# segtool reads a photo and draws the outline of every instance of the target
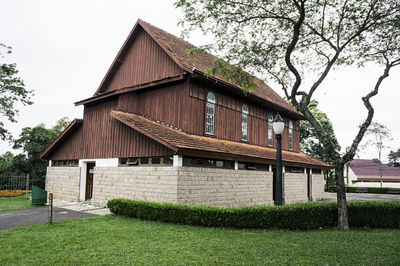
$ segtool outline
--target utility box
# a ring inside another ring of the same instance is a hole
[[[45,205],[47,202],[47,191],[36,186],[32,185],[32,205]]]

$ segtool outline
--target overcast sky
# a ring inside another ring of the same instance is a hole
[[[17,138],[23,127],[33,127],[40,123],[52,126],[60,117],[82,118],[82,107],[75,107],[73,103],[93,95],[110,65],[136,21],[140,18],[173,34],[179,36],[181,29],[176,25],[182,14],[180,10],[176,10],[170,0],[116,1],[78,1],[74,0],[60,1],[2,0],[0,6],[0,42],[12,47],[14,53],[6,58],[7,62],[16,63],[27,88],[35,90],[34,105],[25,107],[19,106],[20,112],[17,123],[10,123],[0,118]],[[372,66],[366,69],[347,68],[334,73],[325,83],[316,96],[322,110],[326,112],[333,123],[336,134],[343,149],[349,145],[357,132],[358,126],[366,116],[366,110],[360,97],[371,90],[382,70]],[[393,149],[400,148],[400,124],[399,119],[400,89],[400,69],[393,69],[389,78],[385,80],[378,95],[372,101],[375,111],[374,121],[385,123],[390,129],[395,141],[388,143]],[[360,158],[377,158],[377,151],[372,147],[360,152]],[[193,34],[189,41],[196,45],[205,44],[204,39],[200,34]],[[12,148],[3,141],[0,145],[0,155]],[[273,88],[280,94],[279,88]],[[383,158],[386,162],[386,151]]]

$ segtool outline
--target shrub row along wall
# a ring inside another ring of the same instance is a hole
[[[346,186],[345,191],[346,189],[346,193],[364,193],[383,194],[399,194],[400,192],[400,188],[396,188],[382,187],[383,188],[377,187],[352,187]],[[327,188],[327,191],[332,192],[336,192],[336,187],[333,187],[331,186]]]
[[[337,204],[324,202],[302,203],[280,206],[265,206],[233,208],[226,208],[182,205],[163,203],[155,203],[122,199],[113,199],[108,202],[108,206],[114,214],[148,220],[180,224],[221,227],[246,228],[252,228],[267,229],[271,228],[292,229],[317,229],[323,227],[332,227],[337,225]],[[400,228],[400,202],[348,202],[349,220],[350,227]]]

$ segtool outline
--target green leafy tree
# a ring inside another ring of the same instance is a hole
[[[68,119],[65,117],[57,121],[57,124],[53,128],[47,129],[43,123],[33,128],[29,127],[23,128],[19,138],[14,141],[13,149],[22,149],[25,153],[19,155],[19,160],[16,161],[19,165],[14,164],[14,166],[24,170],[25,172],[30,174],[33,184],[38,186],[44,188],[46,171],[49,162],[40,158],[40,156],[45,150],[57,137],[65,128],[70,123]]]
[[[10,173],[12,172],[12,168],[14,161],[14,157],[13,153],[12,153],[8,151],[9,152],[7,152],[0,156],[0,172],[1,174],[6,173]]]
[[[303,120],[300,124],[300,131],[301,149],[312,156],[326,162],[334,164],[334,158],[331,158],[329,154],[326,150],[323,144],[318,139],[318,135],[314,128],[311,125],[309,121]],[[329,135],[331,139],[331,142],[335,145],[335,149],[340,150],[341,148],[338,142],[331,122],[328,117],[325,113],[318,109],[318,102],[314,100],[309,103],[310,110],[313,115],[323,128]]]
[[[338,226],[342,229],[348,229],[348,218],[344,180],[344,165],[353,158],[373,118],[374,112],[370,99],[378,94],[381,84],[389,75],[391,69],[400,64],[400,2],[396,0],[383,1],[379,0],[293,0],[271,1],[247,0],[176,0],[175,6],[183,10],[184,16],[180,23],[184,28],[185,33],[197,28],[213,36],[216,45],[214,49],[218,51],[223,61],[231,63],[232,71],[223,64],[221,73],[228,73],[228,78],[246,90],[253,89],[243,77],[247,75],[236,68],[244,69],[267,80],[273,80],[280,85],[286,97],[298,111],[304,115],[314,129],[320,142],[334,161],[337,189],[338,213]],[[361,98],[367,110],[366,116],[352,142],[343,155],[311,111],[309,106],[316,92],[333,69],[347,65],[356,65],[362,67],[368,63],[382,65],[382,75],[378,77],[376,83],[371,85],[371,91]],[[217,61],[216,67],[220,67]]]
[[[59,134],[61,134],[67,127],[71,122],[71,120],[67,117],[63,117],[57,121],[55,126],[52,129],[56,131]]]
[[[1,43],[0,44],[0,110],[0,114],[5,117],[12,122],[17,122],[16,117],[19,111],[15,109],[15,104],[19,102],[25,105],[30,105],[33,103],[31,100],[32,91],[27,90],[23,81],[20,77],[17,76],[18,72],[16,68],[16,64],[9,64],[1,62],[4,58],[4,55],[12,53],[11,47],[9,47]],[[0,140],[11,140],[11,136],[9,132],[5,127],[4,123],[0,121]]]
[[[394,166],[396,167],[400,167],[400,148],[396,151],[390,151],[388,156],[389,162],[389,164]]]

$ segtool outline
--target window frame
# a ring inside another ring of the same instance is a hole
[[[268,116],[268,126],[267,130],[268,144],[269,147],[273,147],[274,146],[274,142],[273,135],[274,137],[273,128],[273,122],[274,118],[272,113],[271,112]]]
[[[241,137],[242,141],[248,141],[248,125],[249,109],[247,104],[243,104],[242,107],[242,114],[241,131]],[[244,133],[245,130],[245,135]]]
[[[289,127],[288,133],[289,131],[289,150],[292,151],[293,151],[293,127],[294,125],[292,120],[289,120],[289,125],[288,129]]]
[[[205,134],[210,135],[214,135],[215,131],[215,111],[216,97],[214,92],[212,91],[208,91],[207,96],[206,102],[205,119]]]

